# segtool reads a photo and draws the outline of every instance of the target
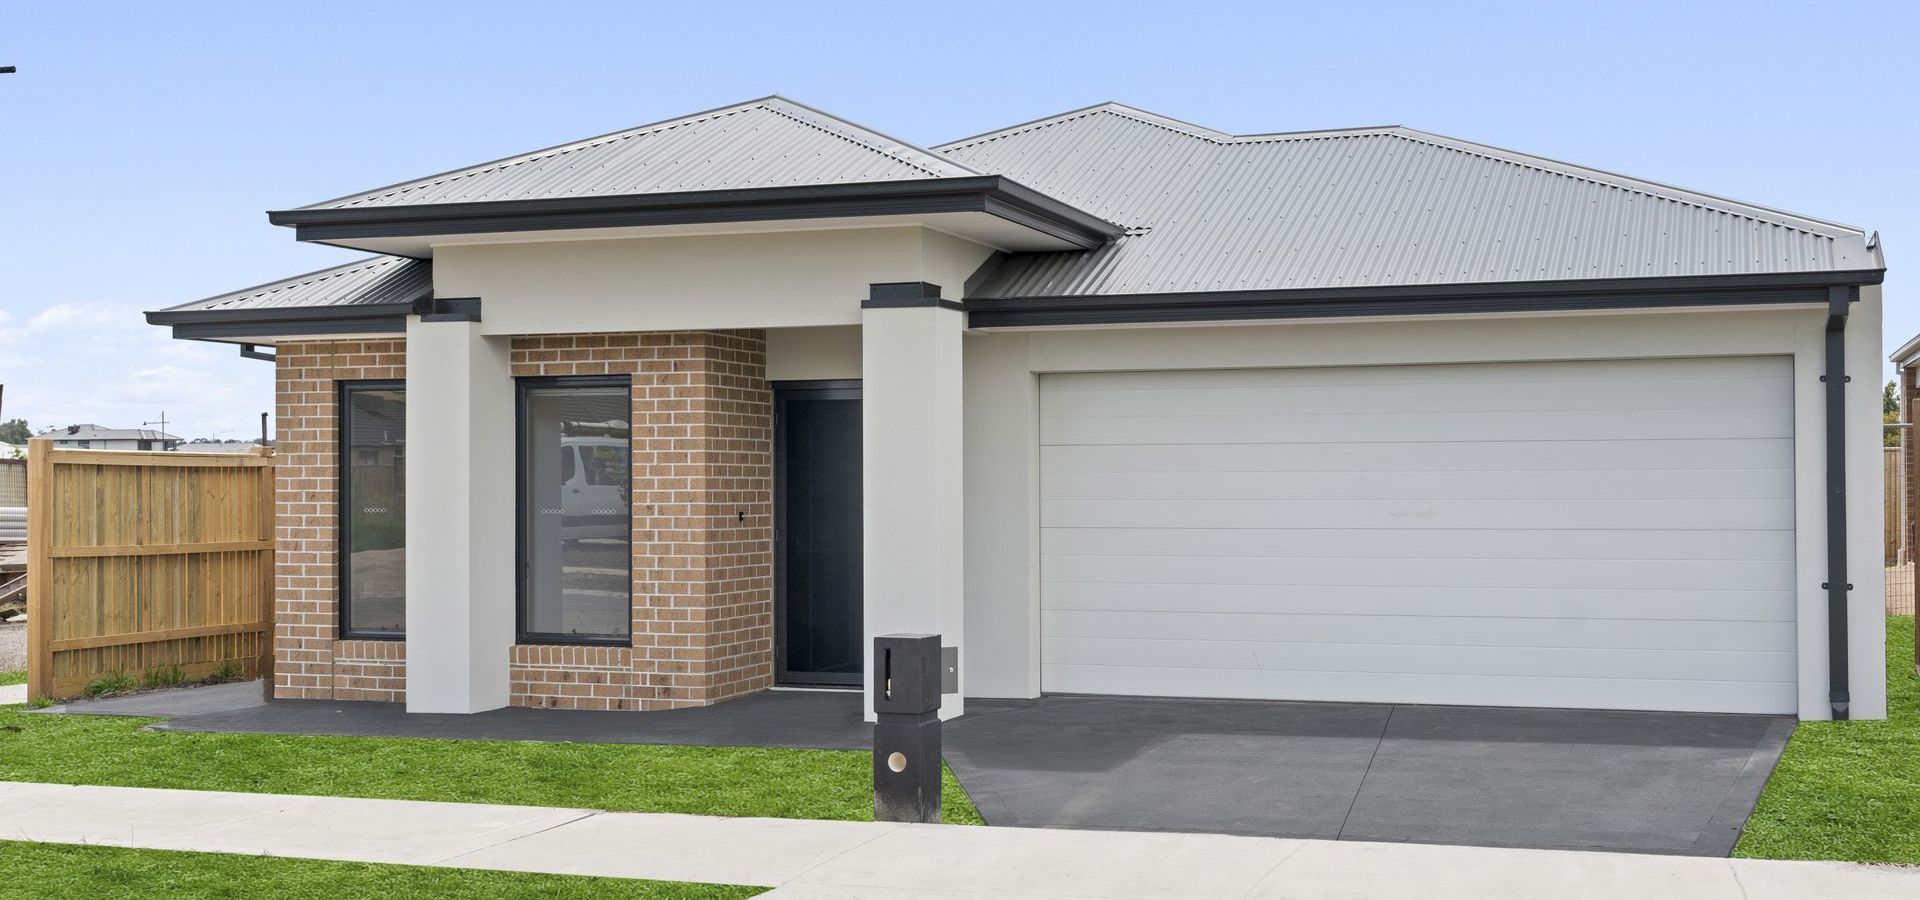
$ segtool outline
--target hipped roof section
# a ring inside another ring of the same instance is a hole
[[[299,207],[310,210],[614,196],[942,178],[986,174],[937,154],[776,95],[606,134]]]
[[[275,213],[317,236],[356,216],[395,230],[432,227],[461,216],[528,222],[539,216],[625,215],[630,225],[691,209],[795,219],[834,201],[861,211],[877,203],[951,203],[958,196],[989,198],[1000,215],[1024,216],[1087,250],[1012,252],[969,288],[968,297],[1002,309],[1021,300],[1232,296],[1442,289],[1707,278],[1819,280],[1824,272],[1861,281],[1884,267],[1876,245],[1858,228],[1398,126],[1235,136],[1115,103],[1098,105],[925,149],[777,96],[646,125]],[[432,293],[430,261],[380,256],[148,314],[158,325],[234,316],[260,322],[278,316],[388,314]]]
[[[971,296],[995,298],[1120,295],[1787,273],[1878,268],[1861,229],[1398,126],[1234,136],[1110,102],[939,146],[935,150],[976,168],[1003,174],[1127,228],[1126,237],[1089,252],[1024,254],[1008,261]]]

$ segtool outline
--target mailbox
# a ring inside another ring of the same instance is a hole
[[[874,728],[874,775],[875,819],[880,821],[939,822],[941,810],[941,725],[938,714],[943,684],[943,660],[939,635],[896,634],[875,637],[872,673],[872,694],[876,720]]]

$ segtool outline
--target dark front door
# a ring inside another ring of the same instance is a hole
[[[777,680],[783,684],[858,685],[862,683],[862,454],[860,381],[776,382],[775,387],[776,656]]]

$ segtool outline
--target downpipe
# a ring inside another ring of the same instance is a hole
[[[1827,591],[1828,613],[1829,698],[1833,720],[1847,720],[1850,715],[1850,697],[1848,643],[1848,592],[1852,589],[1847,570],[1847,533],[1845,387],[1849,379],[1845,369],[1845,330],[1852,301],[1857,298],[1858,287],[1836,286],[1828,288],[1828,313],[1825,329],[1825,373],[1820,377],[1825,386],[1827,506],[1827,580],[1821,587]]]

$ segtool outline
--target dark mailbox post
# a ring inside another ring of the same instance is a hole
[[[874,788],[876,821],[940,822],[941,808],[941,725],[938,712],[942,694],[942,659],[939,635],[896,634],[875,637],[873,668],[874,740]]]

